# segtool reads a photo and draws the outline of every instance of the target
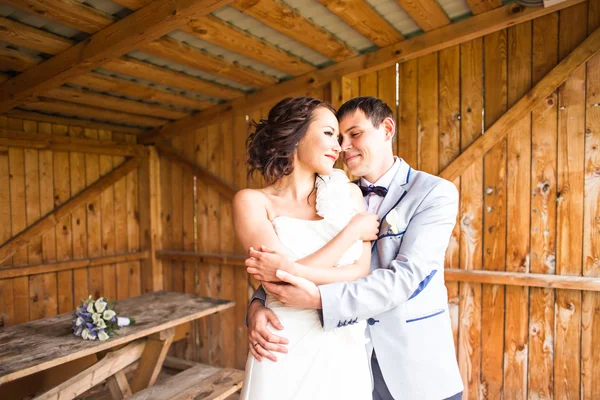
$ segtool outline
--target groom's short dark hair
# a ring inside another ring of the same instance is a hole
[[[362,96],[351,99],[342,105],[337,112],[338,121],[341,121],[345,116],[353,114],[357,110],[361,110],[370,121],[375,128],[378,128],[385,118],[390,118],[395,121],[393,113],[389,106],[384,102],[376,97],[366,96]]]

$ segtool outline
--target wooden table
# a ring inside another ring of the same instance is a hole
[[[171,292],[155,292],[119,301],[116,306],[116,311],[121,316],[135,318],[136,325],[121,328],[115,336],[106,341],[88,341],[74,336],[72,332],[72,313],[67,313],[6,328],[0,330],[0,399],[3,384],[88,356],[100,353],[103,357],[90,367],[38,397],[40,399],[58,398],[63,399],[73,398],[107,379],[113,397],[122,398],[152,385],[156,379],[174,335],[174,327],[232,307],[236,304],[231,301],[200,297],[195,295]],[[125,378],[123,368],[139,360],[139,365],[130,385]]]

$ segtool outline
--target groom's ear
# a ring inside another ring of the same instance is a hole
[[[393,139],[393,138],[395,134],[395,123],[393,119],[389,117],[387,117],[382,121],[381,126],[383,127],[386,139]]]

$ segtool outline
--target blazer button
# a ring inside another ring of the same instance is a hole
[[[374,324],[379,321],[377,321],[373,318],[369,318],[367,321],[369,325],[374,325]]]

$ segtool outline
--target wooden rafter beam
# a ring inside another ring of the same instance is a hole
[[[174,109],[153,104],[149,104],[138,101],[95,93],[88,90],[63,86],[49,90],[43,96],[45,97],[57,100],[63,100],[85,105],[107,109],[122,112],[175,120],[189,115],[188,113]]]
[[[318,0],[322,4],[356,30],[378,46],[382,47],[402,41],[404,37],[382,17],[364,0]]]
[[[191,20],[180,28],[187,33],[242,55],[251,59],[257,60],[264,64],[294,76],[298,76],[316,69],[313,65],[271,44],[211,15],[196,19]]]
[[[345,76],[350,78],[381,69],[397,63],[405,62],[436,51],[442,50],[538,17],[584,2],[586,0],[568,0],[553,7],[523,7],[516,4],[510,4],[489,12],[475,16],[380,49],[374,52],[352,58],[319,70],[311,72],[260,91],[202,111],[198,113],[150,131],[140,139],[145,143],[155,142],[160,138],[167,138],[184,134],[192,129],[209,125],[224,117],[234,109],[240,111],[250,108],[255,108],[287,96],[303,93],[312,88],[317,88],[327,83]]]
[[[450,20],[443,9],[436,0],[397,0],[398,3],[423,31],[428,32],[446,25],[450,24]]]
[[[281,1],[277,0],[237,0],[231,4],[235,8],[283,34],[303,44],[329,58],[337,62],[344,60],[356,55],[356,52],[345,45],[345,44],[323,29],[317,26]]]
[[[43,134],[31,133],[3,128],[0,128],[0,146],[8,146],[26,148],[31,148],[41,150],[68,151],[73,151],[85,153],[102,154],[117,156],[134,157],[147,157],[147,149],[142,145],[138,145],[124,142],[79,138],[75,137]]]
[[[449,165],[438,175],[442,178],[453,181],[474,162],[481,159],[492,147],[505,137],[512,128],[530,113],[537,104],[544,100],[562,84],[576,70],[587,62],[593,56],[600,51],[600,28],[598,28],[544,77],[524,96],[505,113],[482,135],[477,139]]]
[[[96,90],[101,91],[139,98],[154,102],[169,104],[194,110],[199,110],[208,108],[214,105],[212,102],[175,94],[166,90],[111,76],[107,76],[92,72],[85,75],[76,77],[68,82],[72,84]]]
[[[0,17],[0,40],[15,45],[25,48],[42,52],[49,54],[56,54],[68,48],[73,45],[73,41],[62,37],[4,17]]]
[[[65,217],[70,214],[76,209],[87,202],[91,199],[96,197],[106,189],[124,177],[136,168],[142,159],[135,157],[127,160],[108,174],[104,176],[94,183],[59,207],[55,209],[27,228],[1,245],[0,250],[0,265],[22,247],[29,244],[32,240],[46,232],[57,224]]]
[[[301,75],[317,68],[305,61],[269,43],[211,15],[200,18],[190,19],[187,24],[178,28],[185,32],[222,47],[282,71],[294,76]],[[113,0],[117,3],[132,10],[138,10],[153,0]]]
[[[26,71],[42,61],[40,57],[23,52],[13,49],[4,47],[0,47],[0,64],[2,68],[20,72]]]
[[[116,72],[142,79],[152,78],[153,82],[188,90],[222,99],[232,99],[240,96],[244,93],[240,90],[203,80],[184,73],[156,66],[147,62],[140,61],[129,57],[124,57],[109,61],[103,65],[103,68]]]
[[[165,124],[169,120],[152,117],[126,113],[119,111],[114,111],[103,108],[89,106],[71,102],[56,100],[48,98],[39,98],[28,102],[20,107],[23,109],[33,111],[40,111],[48,113],[56,113],[64,115],[76,116],[82,118],[88,118],[125,124],[136,125],[144,127],[157,127]]]
[[[125,18],[116,22],[97,32],[90,38],[71,47],[48,60],[3,83],[0,87],[0,113],[25,102],[43,91],[59,86],[76,76],[90,71],[104,64],[108,60],[116,58],[146,43],[153,41],[174,30],[190,18],[203,16],[230,2],[232,0],[174,0],[169,2],[155,1],[142,8]]]
[[[480,14],[494,9],[502,6],[502,0],[466,0],[468,5],[470,9],[474,15]]]
[[[87,33],[93,34],[115,22],[116,18],[108,14],[94,8],[73,0],[3,0],[4,3],[27,12],[64,25],[69,26]]]
[[[156,149],[160,157],[173,161],[187,168],[206,184],[216,191],[228,198],[232,199],[235,194],[238,190],[237,188],[227,183],[207,169],[198,165],[184,157],[175,149],[162,144],[157,144]]]
[[[141,51],[188,66],[247,85],[258,88],[268,86],[276,83],[277,79],[271,76],[268,76],[238,63],[234,63],[195,48],[189,45],[168,37],[164,37],[156,41],[148,43],[140,47]]]
[[[2,114],[4,116],[20,119],[35,121],[47,122],[51,123],[85,128],[109,130],[115,132],[134,134],[139,134],[145,132],[145,130],[141,128],[137,128],[133,127],[100,122],[82,119],[71,118],[53,115],[16,109],[14,109]]]
[[[444,269],[444,276],[446,281],[453,281],[468,282],[501,285],[510,285],[532,287],[575,290],[600,291],[600,279],[596,277],[566,276],[564,275],[539,274],[516,272],[492,271],[474,270]]]

